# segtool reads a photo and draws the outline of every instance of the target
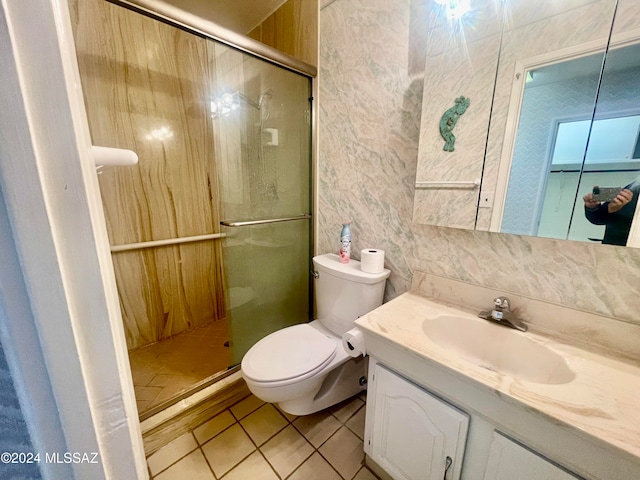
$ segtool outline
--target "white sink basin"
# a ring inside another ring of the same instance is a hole
[[[545,384],[561,384],[571,382],[576,376],[561,355],[530,339],[525,333],[478,318],[443,314],[423,322],[423,331],[434,343],[446,349],[455,351],[459,356],[476,365],[499,373],[503,373],[526,381]]]

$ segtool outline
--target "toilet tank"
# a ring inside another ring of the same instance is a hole
[[[363,272],[360,268],[360,262],[352,259],[348,264],[340,263],[338,254],[324,254],[313,258],[314,270],[318,274],[314,281],[317,320],[334,333],[340,336],[352,328],[356,319],[376,308],[382,304],[386,280],[390,274],[390,270],[384,269],[382,273],[374,274]]]

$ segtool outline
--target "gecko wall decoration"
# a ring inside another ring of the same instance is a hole
[[[441,136],[445,140],[445,144],[443,150],[450,152],[454,152],[454,146],[456,138],[452,132],[460,116],[465,113],[470,104],[470,99],[463,96],[461,96],[455,99],[455,105],[447,110],[443,115],[440,121],[439,127]]]

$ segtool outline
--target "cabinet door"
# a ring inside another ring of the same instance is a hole
[[[494,431],[486,472],[483,480],[579,480],[579,478],[554,465],[542,457],[513,441]]]
[[[396,480],[455,480],[459,479],[468,425],[468,416],[387,369],[377,363],[373,378],[375,399],[370,443],[371,458]]]

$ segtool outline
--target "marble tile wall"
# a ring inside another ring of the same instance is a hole
[[[636,249],[413,224],[412,215],[421,108],[422,75],[406,67],[416,62],[407,57],[420,54],[411,44],[417,40],[408,27],[416,20],[410,18],[416,2],[408,0],[337,0],[321,3],[320,34],[319,210],[318,252],[336,251],[341,222],[353,219],[353,255],[358,259],[360,248],[380,247],[386,251],[385,265],[392,270],[386,293],[387,300],[410,289],[413,272],[417,270],[441,277],[487,287],[614,318],[632,323],[640,323],[640,250]]]
[[[472,182],[481,180],[487,136],[487,127],[491,110],[492,94],[500,42],[500,35],[493,35],[462,48],[451,51],[427,59],[425,75],[425,88],[423,96],[422,124],[420,138],[416,182]],[[414,203],[414,220],[431,225],[440,225],[474,229],[478,193],[476,189],[437,188],[416,189]],[[455,104],[453,100],[462,96],[470,100],[470,104],[464,114],[460,116],[452,132],[457,139],[452,152],[443,150],[445,141],[441,137],[439,124],[444,113]]]
[[[616,19],[612,31],[613,38],[625,35],[626,32],[630,32],[637,31],[638,25],[638,18],[640,18],[640,3],[635,0],[618,0],[618,6],[616,10]]]
[[[410,226],[412,213],[423,77],[412,73],[409,52],[412,18],[409,0],[338,0],[324,3],[320,13],[319,112],[319,183],[317,253],[338,252],[340,228],[343,222],[352,221],[352,254],[356,259],[363,248],[380,248],[386,251],[386,264],[393,272],[387,286],[387,295],[393,297],[407,290],[411,280],[410,259],[414,241]]]

